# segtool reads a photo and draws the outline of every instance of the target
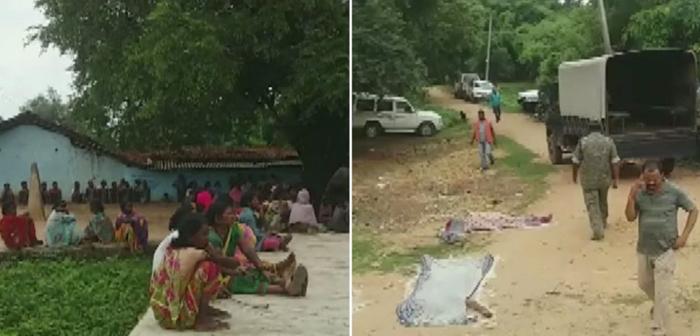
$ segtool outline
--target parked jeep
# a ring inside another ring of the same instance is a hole
[[[353,129],[362,129],[366,137],[373,138],[382,133],[416,133],[422,136],[431,136],[435,134],[444,127],[442,117],[438,114],[432,111],[425,111],[417,110],[412,106],[408,100],[402,97],[390,96],[385,96],[381,97],[373,94],[353,94],[353,104],[352,123]]]
[[[456,98],[463,99],[467,100],[471,95],[472,86],[474,81],[480,80],[479,74],[474,73],[460,73],[458,79],[454,85],[454,97]]]

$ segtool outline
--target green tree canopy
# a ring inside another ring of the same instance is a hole
[[[330,0],[295,2],[161,0],[157,1],[125,0],[87,2],[76,0],[36,0],[36,6],[43,10],[49,20],[47,24],[34,27],[31,39],[42,43],[43,47],[56,46],[63,52],[74,56],[75,85],[77,93],[71,107],[73,117],[100,139],[122,149],[172,148],[187,145],[246,145],[274,140],[271,133],[278,133],[299,152],[304,165],[305,180],[317,202],[325,182],[338,167],[348,164],[349,149],[347,136],[348,98],[348,25],[349,9],[346,2]]]

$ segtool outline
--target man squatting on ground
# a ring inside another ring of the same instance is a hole
[[[672,311],[671,302],[673,291],[673,275],[676,265],[674,251],[684,247],[697,220],[698,212],[696,206],[683,191],[674,184],[664,178],[661,172],[659,163],[655,161],[648,161],[643,164],[641,178],[631,187],[625,211],[626,219],[631,222],[638,219],[638,227],[639,235],[637,244],[638,262],[638,278],[639,286],[653,302],[651,313],[653,321],[652,335],[671,335],[671,327],[670,320]],[[678,236],[677,215],[677,208],[682,208],[689,213],[683,232]]]
[[[581,139],[572,156],[573,168],[573,183],[577,182],[579,169],[581,173],[581,185],[591,228],[593,232],[591,240],[602,240],[604,236],[604,231],[607,226],[608,210],[608,193],[611,182],[611,171],[613,176],[612,184],[613,188],[617,188],[619,177],[619,164],[620,160],[613,140],[601,133],[601,127],[599,123],[589,124],[589,134]]]

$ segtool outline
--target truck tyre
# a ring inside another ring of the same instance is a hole
[[[556,138],[554,134],[550,134],[547,139],[549,157],[552,164],[558,165],[563,163],[563,154],[561,148],[557,143]]]
[[[364,129],[364,133],[367,138],[376,138],[382,132],[382,128],[380,124],[376,122],[371,122],[366,124]]]
[[[419,126],[417,131],[420,136],[426,137],[434,135],[436,133],[436,129],[432,122],[424,122]]]

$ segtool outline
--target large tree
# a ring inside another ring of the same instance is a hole
[[[186,145],[245,145],[262,140],[273,141],[273,129],[298,151],[304,164],[304,177],[317,201],[324,184],[337,168],[348,164],[348,24],[349,10],[347,2],[331,0],[296,2],[266,2],[251,0],[233,1],[149,0],[80,1],[76,0],[37,0],[36,4],[49,20],[47,24],[34,27],[32,38],[46,46],[53,45],[74,57],[76,97],[72,105],[73,116],[103,141],[110,140],[121,149],[171,148]]]
[[[377,0],[353,1],[353,90],[357,92],[370,92],[380,94],[404,94],[416,92],[424,83],[425,77],[425,65],[418,57],[413,46],[407,38],[407,24],[398,13],[398,8],[390,1]]]

